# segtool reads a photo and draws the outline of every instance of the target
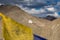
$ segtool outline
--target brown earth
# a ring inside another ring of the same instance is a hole
[[[0,12],[13,19],[18,22],[31,28],[32,28],[34,34],[38,35],[45,38],[49,40],[60,40],[60,36],[59,35],[60,33],[59,29],[60,29],[59,25],[60,27],[60,19],[54,20],[55,21],[51,21],[44,19],[35,17],[25,12],[19,8],[15,6],[10,6],[6,5],[4,6],[0,6]],[[0,19],[0,28],[1,26],[0,31],[1,31],[0,34],[0,40],[2,37],[2,26],[1,17]],[[29,20],[33,21],[31,22],[33,23],[29,23]],[[57,27],[57,25],[58,25],[58,26]],[[55,36],[55,34],[56,34],[56,35]]]

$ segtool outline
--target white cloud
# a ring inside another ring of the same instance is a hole
[[[0,6],[5,4],[1,3],[0,2]]]
[[[41,9],[37,10],[34,8],[29,10],[24,10],[27,12],[31,14],[36,14],[45,13],[46,12],[45,9]]]
[[[55,8],[53,7],[48,7],[50,8],[45,8],[49,11],[54,12],[55,10]]]
[[[34,13],[37,14],[39,13],[39,10],[37,10],[33,8],[34,9],[28,10],[29,13],[34,14]]]
[[[46,12],[46,10],[44,9],[40,9],[40,13]]]
[[[60,17],[59,16],[57,12],[52,13],[54,14],[46,14],[48,15],[56,17]]]
[[[21,6],[19,6],[20,8],[26,12],[30,13],[31,14],[36,14],[45,13],[46,11],[47,10],[40,8],[42,9],[37,10],[34,8],[30,9],[26,7],[24,8]]]
[[[2,5],[1,2],[0,5]]]
[[[59,16],[57,12],[55,12],[53,16],[58,17]]]
[[[49,8],[40,8],[39,10],[36,10],[35,8],[29,9],[28,7],[26,7],[25,8],[19,5],[16,5],[26,12],[30,14],[42,14],[42,15],[40,15],[40,16],[51,15],[51,16],[54,16],[57,17],[59,16],[57,12],[55,12],[55,9],[53,7],[49,7]],[[52,14],[47,13],[46,9],[49,11],[52,11],[53,13]],[[47,14],[44,14],[44,13],[47,13]],[[35,15],[36,16],[36,15]],[[39,15],[38,15],[39,16]]]

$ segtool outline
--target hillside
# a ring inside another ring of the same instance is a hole
[[[56,24],[55,23],[51,21],[44,19],[35,17],[25,12],[19,8],[15,6],[11,6],[5,5],[7,6],[0,6],[0,12],[13,19],[18,22],[31,28],[32,28],[34,34],[38,35],[45,38],[49,40],[53,39],[51,38],[53,33],[52,25],[54,25]],[[1,19],[0,17],[0,27],[2,27],[2,26],[1,23],[2,25]],[[0,35],[1,38],[2,34],[1,36],[2,32]],[[1,29],[0,29],[1,31],[3,30]],[[53,23],[54,23],[54,24],[53,24]]]

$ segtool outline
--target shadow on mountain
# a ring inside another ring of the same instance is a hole
[[[49,16],[47,16],[42,19],[46,19],[52,21],[58,18],[56,18],[56,17],[48,15]],[[41,18],[40,16],[39,18]]]
[[[36,35],[34,35],[34,40],[48,40],[44,38]]]

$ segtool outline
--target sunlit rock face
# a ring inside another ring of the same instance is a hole
[[[6,5],[4,6],[0,6],[0,12],[13,19],[19,23],[20,23],[29,27],[32,29],[34,34],[38,35],[45,38],[49,40],[53,40],[51,39],[56,40],[58,40],[56,39],[60,40],[59,35],[58,36],[59,32],[60,26],[59,28],[60,24],[59,22],[60,18],[53,21],[45,20],[47,19],[38,18],[27,13],[19,8],[15,6],[10,6],[12,5],[8,6]],[[0,25],[1,28],[2,26],[2,22],[0,22],[1,27]],[[0,30],[2,31],[2,29]],[[0,33],[2,34],[2,32]],[[1,38],[1,34],[0,36]],[[1,20],[0,19],[0,21],[1,21]],[[56,35],[55,36],[55,34],[56,34]]]

